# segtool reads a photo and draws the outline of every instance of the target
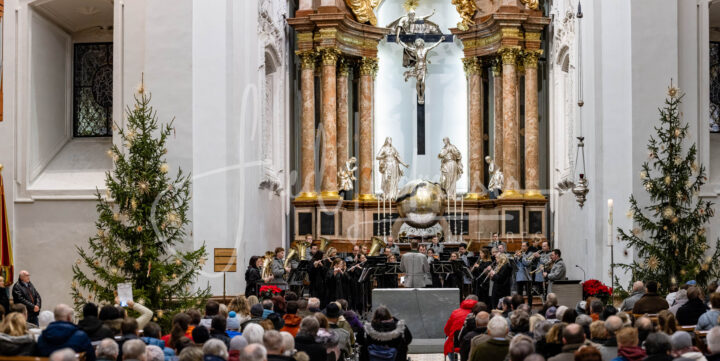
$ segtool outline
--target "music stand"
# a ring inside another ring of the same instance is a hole
[[[305,278],[308,273],[310,269],[310,261],[306,260],[303,260],[299,262],[297,267],[291,270],[288,279],[288,284],[291,286],[303,286]]]
[[[395,274],[393,275],[395,275],[403,273],[400,269],[400,264],[399,262],[395,262],[393,263],[387,263],[385,266],[385,275]]]
[[[360,277],[359,282],[365,282],[369,276],[374,276],[381,275],[380,273],[386,262],[386,256],[382,255],[383,256],[368,256],[366,266],[364,267]]]
[[[453,267],[450,261],[436,261],[432,263],[432,267],[431,268],[433,273],[438,274],[448,274],[453,273]]]

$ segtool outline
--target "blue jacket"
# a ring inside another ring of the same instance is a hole
[[[165,342],[160,339],[149,337],[142,337],[141,340],[147,345],[153,345],[158,347],[162,349],[164,353],[164,357],[165,361],[169,361],[173,360],[175,356],[175,352],[173,349],[165,347]]]
[[[90,339],[86,333],[78,328],[75,324],[64,321],[56,321],[49,324],[47,328],[42,333],[38,340],[37,347],[38,354],[43,357],[47,357],[53,352],[60,349],[68,347],[79,353],[84,351],[86,361],[96,361],[95,353]]]
[[[696,328],[698,330],[709,330],[718,325],[718,317],[720,317],[720,310],[711,309],[699,317]]]
[[[264,309],[263,312],[262,318],[264,319],[268,319],[266,318],[271,314],[275,312],[273,311],[268,309]]]

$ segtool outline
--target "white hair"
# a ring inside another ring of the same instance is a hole
[[[506,335],[508,331],[508,324],[505,318],[501,316],[494,316],[489,322],[487,327],[489,335],[493,337],[502,337]]]
[[[263,344],[264,329],[259,325],[255,323],[249,323],[245,328],[243,335],[249,344]]]
[[[282,343],[284,351],[284,355],[287,356],[291,356],[294,354],[295,344],[294,337],[289,332],[285,331],[281,331],[280,333],[282,337],[283,341]]]
[[[250,344],[241,351],[239,357],[239,361],[263,361],[267,360],[267,352],[265,348],[262,344]]]
[[[119,353],[119,347],[117,343],[113,339],[109,338],[104,338],[97,347],[96,354],[97,358],[116,359]]]
[[[237,335],[232,338],[230,342],[230,350],[241,350],[248,345],[248,343],[246,339],[243,335]]]
[[[76,353],[76,352],[69,348],[63,348],[52,353],[50,356],[49,360],[52,361],[77,361],[78,359]]]
[[[318,298],[314,297],[313,297],[308,300],[308,308],[319,308],[320,306],[320,301]]]
[[[568,307],[563,305],[561,306],[559,306],[556,310],[556,319],[558,320],[562,320],[564,314],[568,309]]]
[[[38,317],[38,326],[39,328],[44,330],[50,323],[54,321],[54,316],[53,312],[46,310],[42,311],[41,311]]]
[[[123,359],[135,359],[140,360],[145,355],[146,347],[145,343],[141,340],[137,339],[130,339],[132,340],[125,341],[122,346]]]
[[[228,353],[227,348],[224,342],[218,339],[210,339],[205,342],[202,349],[204,355],[211,355],[219,357],[225,360],[227,360],[229,356]]]
[[[644,290],[644,283],[641,281],[637,281],[633,283],[633,287],[632,288],[633,292],[635,292]]]
[[[146,348],[146,361],[164,361],[164,354],[163,350],[159,347],[154,345],[148,345]]]
[[[716,326],[711,329],[707,335],[706,343],[709,350],[711,354],[715,354],[720,353],[720,326]]]
[[[72,308],[65,304],[58,304],[54,309],[54,315],[55,321],[71,321],[74,314],[74,312]]]

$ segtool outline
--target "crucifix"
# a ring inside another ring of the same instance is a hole
[[[443,42],[453,42],[452,35],[443,35],[438,25],[426,19],[435,14],[435,11],[425,16],[416,16],[412,8],[407,14],[387,26],[393,30],[393,34],[387,36],[389,42],[397,42],[404,48],[403,59],[403,67],[410,68],[404,72],[404,78],[406,82],[411,78],[415,77],[417,97],[416,103],[417,111],[417,151],[419,155],[425,154],[425,83],[427,72],[427,67],[430,62],[427,58],[430,51]],[[426,46],[426,42],[432,45]]]

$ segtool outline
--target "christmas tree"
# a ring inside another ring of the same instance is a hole
[[[152,310],[160,321],[165,321],[177,311],[200,305],[209,295],[209,287],[194,291],[193,284],[206,258],[205,245],[196,250],[182,250],[190,198],[190,178],[179,169],[174,179],[168,176],[170,168],[163,158],[167,151],[164,144],[173,132],[172,122],[159,127],[156,113],[149,104],[151,99],[142,85],[137,89],[134,108],[126,110],[127,128],[114,127],[126,149],[122,150],[115,144],[107,153],[113,159],[114,170],[106,173],[106,192],[104,198],[98,190],[96,207],[99,215],[96,222],[97,234],[90,237],[87,249],[77,247],[79,258],[73,266],[72,295],[77,308],[88,302],[114,302],[118,283],[132,283],[134,300]]]
[[[634,196],[630,195],[630,209],[627,214],[634,222],[634,228],[627,232],[618,228],[619,238],[637,252],[637,257],[631,264],[617,264],[621,268],[631,271],[633,280],[657,280],[662,290],[666,290],[670,285],[695,280],[702,285],[715,278],[720,265],[720,240],[716,241],[713,252],[708,252],[709,248],[705,225],[713,215],[712,202],[700,200],[697,194],[707,180],[705,170],[696,160],[697,151],[695,144],[683,150],[683,143],[688,133],[688,125],[681,122],[678,108],[682,99],[677,88],[673,87],[671,82],[664,107],[660,111],[660,126],[655,127],[657,137],[650,136],[648,148],[648,161],[644,162],[640,175],[641,180],[650,197],[650,205],[640,206]]]

